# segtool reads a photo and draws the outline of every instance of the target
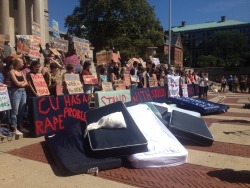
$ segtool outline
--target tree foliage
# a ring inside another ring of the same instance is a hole
[[[216,65],[219,66],[230,66],[241,65],[245,65],[247,64],[248,54],[250,53],[250,49],[248,43],[247,45],[247,40],[244,36],[244,35],[239,32],[227,31],[220,31],[215,33],[213,38],[212,39],[209,43],[209,54],[215,56],[217,59]]]
[[[123,56],[123,54],[129,57],[136,55],[144,57],[148,46],[159,46],[163,44],[163,29],[158,18],[155,17],[154,8],[150,6],[147,0],[79,0],[79,6],[76,6],[72,14],[66,17],[65,26],[69,28],[73,35],[80,37],[84,37],[90,40],[90,41],[97,51],[104,49],[112,49],[119,50]],[[81,29],[81,25],[83,25],[87,28],[85,30]]]
[[[217,58],[215,56],[209,55],[206,56],[204,55],[200,56],[199,56],[197,60],[198,62],[199,67],[213,67],[217,66]]]

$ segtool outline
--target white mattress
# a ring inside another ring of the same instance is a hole
[[[126,158],[129,160],[133,167],[138,168],[148,168],[169,166],[173,166],[182,164],[186,162],[188,156],[188,152],[179,142],[175,137],[164,125],[148,107],[148,106],[144,104],[140,104],[135,106],[129,107],[127,108],[137,125],[147,140],[148,142],[148,152],[134,154]]]
[[[198,117],[200,118],[201,116],[201,114],[197,112],[189,110],[187,110],[180,108],[177,107],[172,105],[168,105],[165,103],[161,103],[151,102],[152,104],[160,106],[167,108],[168,108],[168,112],[172,112],[173,110],[185,113],[193,116]]]

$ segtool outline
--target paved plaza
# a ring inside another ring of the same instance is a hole
[[[248,102],[249,94],[235,93],[209,93],[209,100],[215,102],[219,100],[220,96],[226,96],[222,104],[230,105],[230,109],[223,114],[203,116],[215,140],[212,146],[208,147],[198,146],[192,143],[182,142],[189,153],[188,162],[183,165],[172,167],[145,169],[132,169],[129,165],[125,164],[121,168],[103,171],[96,176],[83,174],[69,177],[64,177],[60,175],[49,152],[43,137],[35,138],[24,138],[0,144],[0,167],[1,171],[0,176],[0,188],[16,187],[20,188],[29,187],[121,187],[159,187],[184,188],[193,187],[198,188],[203,187],[212,188],[233,187],[237,188],[244,187],[250,187],[250,109],[244,109],[243,105]]]

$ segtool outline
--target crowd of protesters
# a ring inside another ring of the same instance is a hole
[[[1,116],[5,115],[8,122],[12,130],[16,135],[20,135],[28,130],[24,128],[23,120],[28,118],[28,109],[30,102],[30,98],[38,96],[31,77],[31,74],[41,73],[49,89],[50,95],[57,95],[57,85],[58,75],[62,78],[63,93],[67,94],[63,80],[63,76],[62,72],[70,74],[79,74],[83,87],[84,93],[91,94],[96,91],[102,90],[102,82],[111,82],[114,89],[116,88],[116,81],[121,80],[125,80],[125,74],[131,75],[130,76],[131,85],[129,89],[144,88],[149,86],[149,78],[156,76],[155,77],[159,86],[161,85],[163,79],[167,85],[166,75],[171,75],[180,76],[180,82],[179,84],[181,92],[183,84],[191,84],[199,86],[199,98],[207,98],[209,83],[208,74],[201,71],[198,73],[191,70],[185,70],[185,68],[179,67],[172,68],[167,66],[167,64],[160,64],[156,65],[151,61],[144,63],[140,61],[130,61],[129,63],[125,61],[119,62],[112,61],[108,66],[98,66],[97,71],[98,85],[85,85],[82,78],[85,75],[92,75],[91,71],[91,61],[80,62],[80,65],[74,67],[73,65],[64,63],[65,58],[73,54],[65,54],[60,51],[61,55],[55,55],[53,51],[51,51],[52,45],[47,43],[44,49],[40,48],[40,52],[43,56],[44,62],[41,63],[39,59],[33,59],[26,55],[19,53],[14,53],[9,44],[5,43],[4,49],[0,49],[0,86],[7,87],[11,103],[12,109],[5,112],[0,112]],[[246,92],[247,86],[249,89],[249,77],[242,76],[239,78],[230,76],[229,78],[221,77],[221,91],[224,92],[227,84],[231,92],[238,92],[238,87],[241,92]]]

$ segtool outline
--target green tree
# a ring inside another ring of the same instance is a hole
[[[209,43],[209,54],[210,54],[217,57],[218,63],[217,61],[218,66],[225,66],[242,65],[246,64],[246,59],[244,55],[248,54],[249,52],[249,46],[246,39],[243,34],[239,32],[227,31],[220,31],[215,33],[213,38]]]
[[[66,17],[65,21],[65,26],[69,28],[73,35],[80,37],[85,37],[90,40],[90,41],[97,51],[108,48],[121,51],[121,55],[125,55],[129,57],[136,55],[144,57],[148,46],[161,46],[163,43],[163,28],[160,23],[154,12],[154,7],[150,6],[147,0],[79,0],[79,6],[76,6],[72,14]],[[81,25],[83,25],[87,28],[85,30],[81,29]]]
[[[202,55],[203,56],[199,56],[197,60],[198,62],[199,67],[213,67],[217,65],[217,58],[215,56],[209,55],[208,56]]]

